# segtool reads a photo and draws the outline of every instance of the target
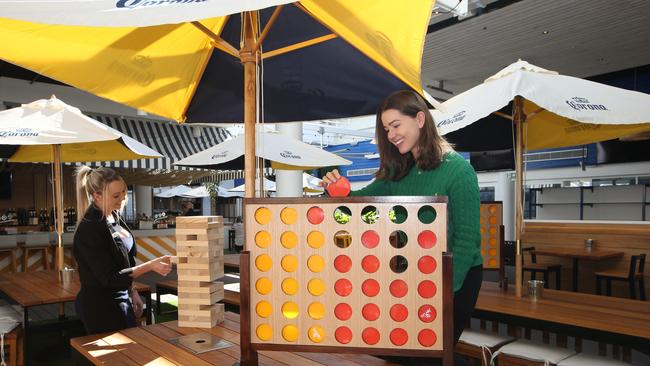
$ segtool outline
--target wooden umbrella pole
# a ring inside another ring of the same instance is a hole
[[[513,111],[513,120],[515,128],[515,241],[516,245],[515,258],[515,292],[517,297],[521,297],[522,293],[522,256],[521,247],[523,220],[523,150],[524,146],[523,135],[523,125],[526,121],[526,117],[523,110],[523,97],[517,95],[514,100]]]
[[[257,19],[257,12],[245,12],[242,21],[242,27],[244,35],[244,43],[240,53],[240,59],[244,66],[244,117],[245,139],[244,175],[245,181],[245,198],[253,198],[255,194],[255,141],[256,137],[255,132],[255,124],[257,103],[256,98],[256,78],[257,74],[256,55],[259,51],[254,51],[259,30]]]
[[[55,221],[57,236],[57,246],[55,255],[56,257],[56,269],[61,270],[64,266],[64,249],[62,244],[63,222],[62,182],[61,181],[62,177],[61,170],[61,145],[57,144],[52,146],[54,175],[53,179],[54,187]]]

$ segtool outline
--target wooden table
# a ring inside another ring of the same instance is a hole
[[[601,341],[608,343],[628,346],[647,352],[650,348],[650,307],[647,302],[622,298],[601,296],[575,292],[544,289],[542,299],[535,301],[531,300],[526,296],[516,297],[514,287],[510,286],[508,292],[504,291],[494,282],[483,282],[475,309],[475,317],[554,332],[560,334]]]
[[[75,338],[71,339],[73,364],[82,365],[87,364],[100,365],[108,364],[133,365],[157,364],[164,365],[191,365],[196,366],[225,365],[229,366],[239,361],[240,355],[239,315],[227,311],[224,322],[210,329],[188,328],[179,328],[176,321],[123,330],[119,332]],[[387,366],[394,364],[373,356],[360,354],[338,354],[295,352],[261,351],[259,359],[260,365],[272,365],[276,366],[287,365],[307,365],[311,366],[328,365],[335,366],[350,365]],[[185,349],[169,342],[169,340],[180,336],[200,332],[207,332],[233,343],[233,346],[196,355]]]
[[[240,254],[228,254],[224,255],[224,269],[227,268],[234,270],[238,272],[240,267]]]
[[[25,355],[28,355],[28,348],[29,308],[35,306],[53,304],[61,304],[68,302],[75,301],[77,294],[80,289],[80,284],[77,273],[71,283],[64,286],[59,280],[59,276],[58,271],[33,271],[29,272],[20,272],[4,273],[0,274],[0,291],[23,308],[24,312],[23,324],[24,332],[24,347]],[[151,324],[151,290],[149,286],[134,281],[134,285],[140,294],[145,296],[147,308],[146,313],[147,324]]]
[[[535,248],[535,253],[538,255],[561,257],[567,257],[571,258],[573,262],[572,267],[572,276],[573,280],[572,289],[574,291],[578,291],[578,259],[597,261],[622,257],[625,253],[621,251],[615,251],[595,249],[588,250],[586,247],[544,247],[539,249]]]

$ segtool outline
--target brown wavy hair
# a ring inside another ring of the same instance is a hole
[[[380,159],[380,167],[376,175],[377,179],[397,181],[406,176],[415,163],[422,170],[432,170],[440,164],[445,153],[454,149],[438,132],[435,123],[426,103],[421,96],[411,90],[401,90],[391,94],[378,106],[376,117],[376,138]],[[418,112],[423,112],[425,117],[425,124],[420,130],[420,135],[416,144],[419,152],[417,160],[411,153],[403,154],[389,141],[381,119],[382,112],[390,109],[394,109],[407,116],[415,118]]]

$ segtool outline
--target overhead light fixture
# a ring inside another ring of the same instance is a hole
[[[438,81],[438,86],[426,85],[427,88],[440,92],[453,95],[454,93],[451,91],[444,88],[444,82],[445,81],[442,80]]]
[[[543,30],[542,33],[544,35],[548,35],[550,33],[549,30]]]

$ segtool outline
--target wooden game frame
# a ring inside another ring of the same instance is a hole
[[[438,292],[442,297],[442,314],[440,314],[442,326],[442,349],[436,350],[387,348],[334,346],[326,345],[282,344],[253,342],[252,323],[251,272],[251,253],[249,249],[253,241],[246,240],[246,250],[241,253],[240,264],[240,301],[241,337],[240,341],[241,357],[240,364],[244,366],[258,366],[258,350],[301,352],[341,353],[359,353],[363,354],[442,358],[445,366],[453,365],[454,340],[453,335],[453,286],[452,255],[449,251],[442,253],[442,289]],[[388,196],[384,197],[315,198],[250,198],[244,199],[244,225],[255,218],[247,217],[246,206],[267,204],[278,205],[322,205],[337,204],[341,205],[352,204],[392,204],[397,205],[408,204],[447,203],[447,197],[441,196],[407,196],[401,197]],[[446,211],[444,217],[446,223]]]
[[[497,237],[498,243],[497,247],[498,251],[498,261],[497,266],[490,266],[486,264],[486,256],[483,255],[484,262],[483,267],[484,270],[494,271],[498,271],[499,283],[501,283],[505,276],[505,255],[504,251],[505,239],[504,241],[505,228],[503,224],[503,201],[481,201],[481,218],[484,214],[483,207],[487,207],[490,205],[495,205],[499,206],[498,222],[496,224],[482,223],[480,228],[489,228],[490,226],[494,226],[498,227],[498,232]],[[483,233],[481,240],[482,240],[481,249],[484,250],[483,239]]]

